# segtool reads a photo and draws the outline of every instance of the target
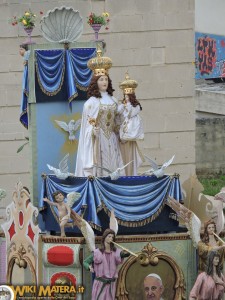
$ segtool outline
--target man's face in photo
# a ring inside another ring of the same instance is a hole
[[[146,300],[150,299],[155,300],[160,300],[162,294],[164,289],[162,285],[162,283],[158,278],[152,277],[146,277],[144,281],[144,289]]]

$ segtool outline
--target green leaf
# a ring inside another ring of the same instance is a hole
[[[26,142],[26,143],[22,145],[17,149],[17,153],[21,152],[23,150],[24,146],[28,144],[30,142]]]

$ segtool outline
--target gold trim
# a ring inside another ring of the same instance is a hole
[[[68,237],[52,236],[47,236],[41,235],[41,241],[44,243],[49,243],[60,244],[58,243],[65,244],[85,244],[85,240],[84,237]]]
[[[170,181],[168,185],[167,191],[160,207],[154,214],[147,218],[139,221],[125,221],[117,217],[118,224],[121,225],[128,227],[140,227],[152,222],[153,221],[158,217],[164,207],[166,203],[166,199],[167,199],[170,187],[172,183],[173,178],[177,176],[177,174],[175,174],[170,176]],[[104,209],[105,213],[110,217],[111,212],[107,207],[104,202],[102,197],[99,192],[99,191],[96,192],[98,193],[100,200],[101,198],[101,204],[98,208],[97,206],[97,213],[102,209]]]
[[[116,242],[119,243],[138,243],[142,242],[143,243],[147,243],[155,241],[171,241],[176,240],[174,241],[181,240],[190,240],[190,235],[187,233],[175,233],[173,234],[163,234],[145,235],[147,234],[139,235],[131,235],[133,236],[128,235],[122,236],[117,236],[116,238]],[[96,244],[100,244],[101,242],[102,237],[100,236],[96,236],[95,238]],[[86,242],[83,243],[86,244]]]
[[[14,255],[13,255],[10,260],[8,264],[7,275],[7,282],[8,284],[12,284],[12,274],[13,268],[16,263],[15,260],[20,258],[19,254],[18,253]],[[25,260],[29,267],[32,275],[33,282],[36,286],[37,282],[37,278],[35,270],[29,257],[25,256],[23,256],[24,261]]]
[[[45,90],[42,84],[40,79],[40,75],[38,70],[37,57],[37,52],[35,52],[36,60],[35,64],[35,68],[36,72],[39,85],[43,93],[44,93],[49,96],[55,96],[61,89],[64,81],[65,69],[65,51],[63,54],[63,65],[61,79],[59,87],[53,92],[49,92]]]
[[[81,85],[75,80],[76,87],[80,90],[85,91],[89,90],[87,89],[89,88]]]
[[[158,264],[159,260],[164,260],[170,265],[174,272],[176,280],[174,286],[175,292],[175,296],[174,300],[180,300],[185,299],[185,290],[186,290],[183,272],[179,266],[173,258],[166,253],[162,251],[158,251],[158,249],[152,246],[149,242],[142,250],[141,252],[137,253],[140,258],[138,261],[136,257],[130,256],[122,266],[119,272],[118,281],[116,292],[116,298],[119,300],[129,300],[129,293],[126,287],[126,276],[129,269],[134,263],[138,262],[145,267],[148,265],[152,265],[154,266]]]
[[[68,98],[69,103],[71,103],[78,95],[78,93],[76,93],[74,94]]]
[[[125,221],[117,217],[116,216],[119,225],[125,226],[128,227],[138,227],[143,226],[147,224],[152,222],[153,221],[158,217],[165,205],[166,199],[167,196],[165,196],[161,206],[160,207],[154,214],[147,218],[143,220],[137,221]],[[97,209],[97,213],[98,212],[102,209],[104,209],[105,213],[110,217],[111,212],[107,207],[103,201],[101,201],[101,207],[100,205]]]

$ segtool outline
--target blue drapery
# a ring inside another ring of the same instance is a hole
[[[63,50],[65,49],[51,50],[35,50],[36,58],[36,70],[39,84],[43,92],[49,96],[56,95],[60,90],[64,80],[64,73],[65,75],[67,92],[68,94],[68,102],[72,101],[77,95],[77,88],[84,90],[87,90],[92,76],[92,72],[87,66],[87,61],[95,55],[95,48],[75,48],[77,49]]]
[[[65,54],[64,50],[59,49],[61,50],[37,50],[35,51],[36,59],[36,69],[38,81],[41,89],[44,93],[50,96],[56,95],[59,91],[60,90],[64,80],[65,68]]]
[[[27,112],[28,100],[29,89],[28,84],[28,66],[27,63],[24,67],[23,77],[22,86],[22,95],[20,111],[20,121],[25,128],[28,128],[28,116]]]
[[[86,91],[90,83],[92,75],[92,71],[87,67],[87,63],[89,59],[93,57],[95,54],[95,48],[85,48],[81,49],[77,48],[66,51],[66,77],[67,87],[68,99],[70,103],[77,95],[77,88],[81,90],[85,90]]]
[[[75,191],[81,193],[81,196],[72,209],[79,214],[85,210],[85,219],[94,227],[98,229],[101,228],[101,221],[98,216],[98,211],[104,209],[106,213],[114,209],[119,223],[124,226],[133,227],[142,226],[154,220],[160,213],[164,206],[168,194],[179,201],[182,199],[181,189],[179,179],[176,177],[165,176],[161,178],[157,178],[154,176],[146,176],[120,177],[118,180],[114,181],[107,177],[101,178],[94,178],[94,180],[90,180],[86,178],[70,178],[66,181],[61,181],[52,175],[48,175],[43,181],[40,203],[39,204],[40,208],[44,208],[43,197],[47,197],[52,201],[52,193],[57,190],[60,190],[65,196],[69,193]],[[56,216],[57,214],[57,209],[53,208]]]
[[[62,49],[52,50],[35,50],[36,62],[36,71],[39,85],[42,91],[49,96],[54,96],[60,91],[64,81],[67,91],[67,99],[70,104],[72,100],[78,96],[77,89],[87,90],[91,80],[92,72],[87,66],[88,60],[94,56],[96,48],[77,48],[73,49],[67,50]],[[20,121],[28,129],[28,117],[27,113],[28,97],[28,68],[26,64],[24,69],[23,84],[23,92],[21,102],[21,110]]]

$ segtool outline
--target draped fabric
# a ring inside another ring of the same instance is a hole
[[[67,89],[68,97],[68,101],[71,102],[77,95],[77,88],[83,90],[87,90],[89,84],[92,76],[92,72],[87,66],[87,61],[95,55],[95,48],[77,48],[73,49],[67,50],[62,49],[54,50],[35,50],[36,58],[36,69],[38,81],[41,89],[44,93],[50,96],[56,95],[60,91],[65,78],[65,84]]]
[[[28,128],[28,111],[27,113],[28,101],[29,90],[28,81],[28,66],[27,63],[24,67],[23,77],[22,86],[22,92],[20,112],[20,121],[25,128]]]
[[[96,48],[75,48],[68,50],[61,49],[47,50],[35,50],[36,66],[36,72],[39,85],[43,93],[49,96],[55,96],[61,89],[63,84],[65,84],[67,91],[67,99],[70,104],[72,100],[78,96],[78,89],[86,91],[90,83],[92,75],[92,71],[87,66],[88,60],[94,56]],[[24,68],[23,81],[22,88],[23,90],[21,102],[21,107],[20,122],[28,129],[28,116],[27,112],[28,100],[28,68],[27,64]]]
[[[42,199],[47,196],[52,202],[53,200],[51,195],[54,191],[59,190],[66,196],[70,192],[75,191],[81,193],[81,196],[71,209],[80,214],[85,210],[85,219],[95,228],[101,228],[101,221],[98,216],[98,212],[103,208],[108,214],[113,208],[119,224],[129,227],[135,227],[142,226],[154,220],[160,213],[163,208],[168,195],[169,195],[178,200],[178,201],[182,199],[181,189],[179,180],[177,177],[165,176],[161,178],[157,178],[154,176],[144,176],[122,177],[115,181],[113,181],[107,177],[89,179],[82,177],[70,178],[65,181],[58,179],[52,175],[48,175],[43,181],[42,191],[39,206],[43,209],[46,204],[44,204]],[[55,207],[54,211],[57,216],[57,210]]]
[[[56,95],[60,90],[64,80],[65,68],[65,54],[64,50],[37,50],[35,51],[36,59],[36,69],[38,81],[41,89],[44,93],[50,96]]]
[[[66,77],[67,87],[68,99],[70,103],[77,95],[77,88],[86,91],[90,83],[92,75],[92,71],[87,67],[87,61],[95,55],[95,48],[86,48],[82,49],[76,48],[77,49],[73,49],[66,51]]]

